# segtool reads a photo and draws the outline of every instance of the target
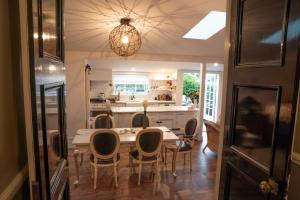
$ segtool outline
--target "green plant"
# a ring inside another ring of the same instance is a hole
[[[199,98],[199,84],[198,77],[197,77],[193,74],[189,73],[185,73],[183,77],[183,94],[191,98],[191,99],[194,103],[195,98],[197,101]]]

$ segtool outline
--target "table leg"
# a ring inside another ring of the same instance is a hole
[[[80,166],[82,166],[83,162],[83,157],[84,159],[83,155],[84,156],[83,152],[80,152],[80,158],[81,158],[80,162]]]
[[[78,157],[80,152],[78,152],[80,151],[76,149],[75,151],[74,149],[74,154],[73,152],[75,165],[76,177],[77,178],[74,182],[74,185],[78,185],[79,181],[79,166]]]

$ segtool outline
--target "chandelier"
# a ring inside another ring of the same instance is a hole
[[[135,27],[130,24],[131,19],[129,18],[122,18],[120,21],[121,24],[114,28],[111,32],[109,36],[109,41],[111,49],[118,55],[123,57],[127,57],[132,55],[134,54],[140,49],[141,45],[141,37],[138,31]]]

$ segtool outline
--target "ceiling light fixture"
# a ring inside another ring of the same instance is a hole
[[[49,71],[56,71],[56,66],[54,65],[49,65],[49,69],[48,67]]]
[[[225,12],[217,11],[211,11],[187,33],[183,36],[183,38],[192,39],[197,39],[206,40],[208,39],[225,27],[226,23],[226,14]]]
[[[141,37],[138,31],[134,26],[130,24],[131,20],[130,18],[122,18],[120,21],[121,24],[113,29],[110,34],[109,37],[109,41],[111,49],[118,55],[123,57],[127,57],[132,55],[134,54],[140,49],[141,45]]]

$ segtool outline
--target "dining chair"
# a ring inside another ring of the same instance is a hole
[[[114,119],[111,115],[107,114],[100,114],[96,116],[93,123],[93,129],[110,129],[115,127],[115,124]]]
[[[96,189],[97,184],[98,168],[103,167],[113,167],[114,176],[115,180],[115,186],[118,187],[118,169],[117,171],[118,164],[120,160],[119,148],[120,146],[120,139],[118,133],[112,130],[106,129],[101,129],[103,130],[98,130],[94,132],[91,136],[90,141],[90,147],[91,153],[90,157],[91,171],[91,178],[94,179],[94,189]]]
[[[131,118],[131,122],[132,122],[131,124],[133,128],[138,127],[149,127],[150,123],[150,119],[149,115],[142,112],[138,112],[140,113],[134,113]]]
[[[220,132],[217,124],[213,122],[206,120],[204,120],[204,124],[206,128],[207,138],[207,143],[203,149],[202,152],[204,153],[207,147],[212,151],[216,153],[218,152],[219,140],[219,138]]]
[[[137,164],[139,168],[138,173],[138,184],[139,186],[141,181],[142,165],[145,164],[152,164],[152,165],[156,164],[156,170],[155,174],[157,183],[159,180],[159,161],[161,149],[161,147],[163,139],[163,134],[162,130],[155,128],[147,128],[149,129],[144,129],[138,132],[136,138],[136,150],[129,152],[130,160],[131,175],[133,172],[134,166],[132,165]]]
[[[185,160],[186,154],[189,154],[190,156],[190,170],[192,170],[192,150],[194,142],[195,136],[195,131],[197,127],[197,119],[195,118],[191,118],[193,119],[188,120],[185,126],[185,130],[183,136],[179,139],[181,140],[175,143],[177,144],[173,144],[165,145],[165,157],[164,162],[165,160],[165,166],[167,163],[167,154],[168,150],[172,151],[173,152],[172,163],[172,172],[174,177],[176,177],[176,164],[177,154],[180,153],[184,155],[184,163],[185,165]]]

